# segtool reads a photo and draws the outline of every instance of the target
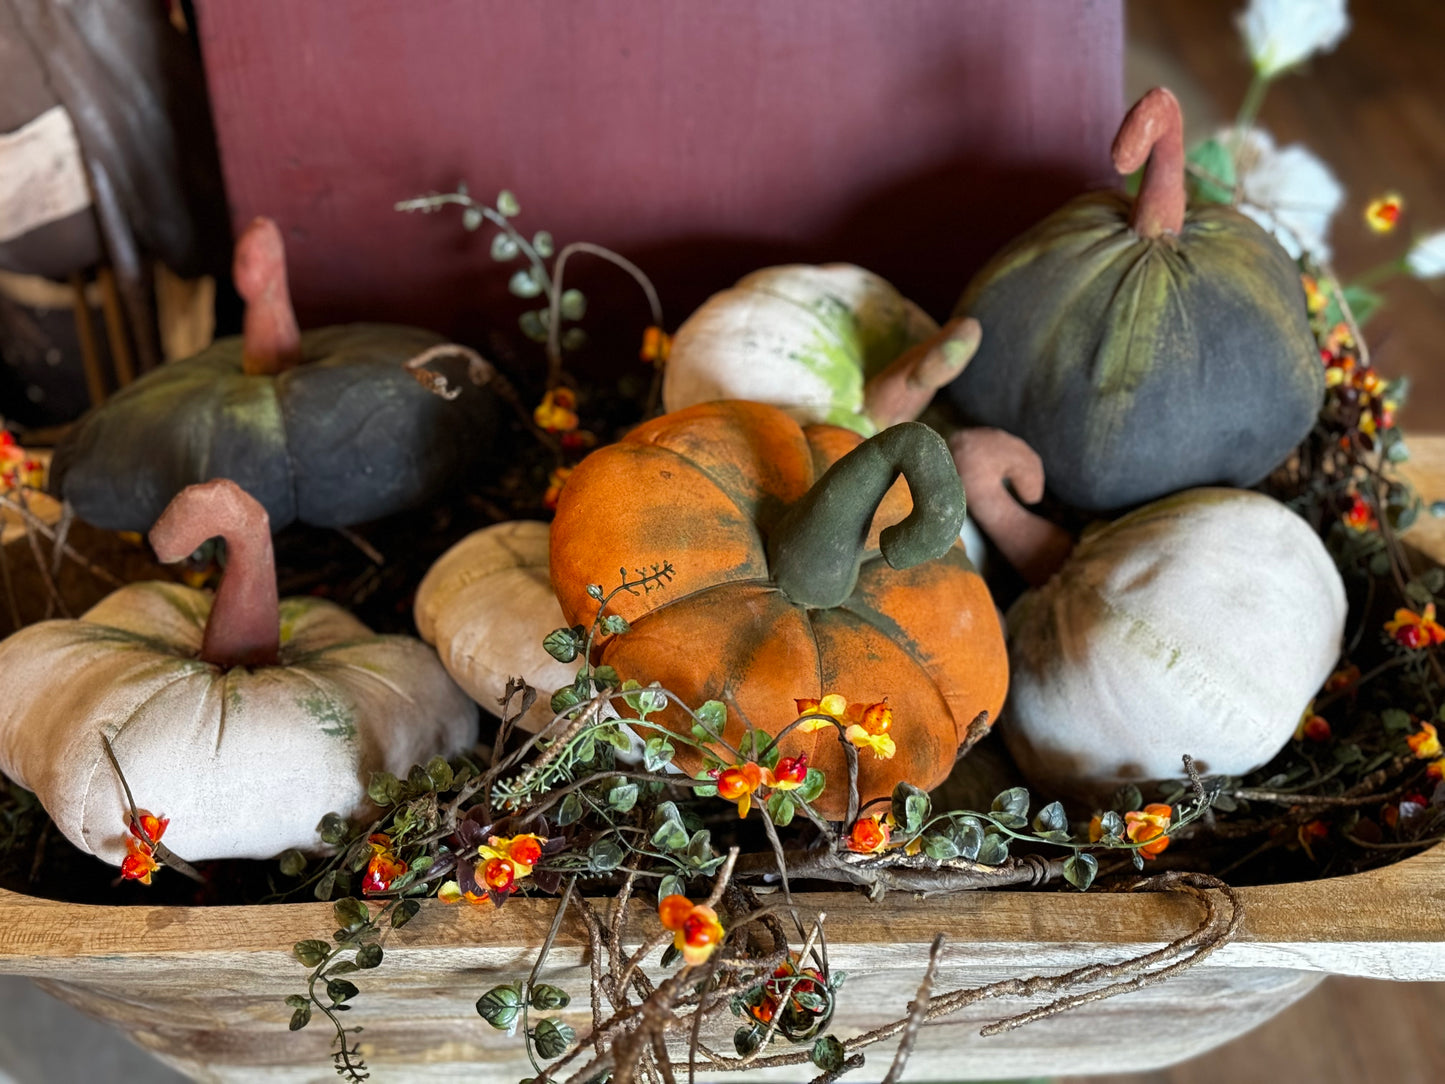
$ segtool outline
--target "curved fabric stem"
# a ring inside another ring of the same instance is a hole
[[[949,321],[935,336],[911,348],[866,384],[864,395],[864,410],[880,429],[917,418],[928,405],[937,391],[960,375],[978,350],[982,332],[978,321],[970,316]]]
[[[250,375],[274,375],[301,363],[300,334],[290,300],[285,261],[284,243],[278,225],[270,218],[258,217],[249,224],[237,240],[233,260],[233,277],[238,291],[246,304],[243,326],[243,370]]]
[[[1073,539],[1063,528],[1028,510],[1020,502],[1033,505],[1043,497],[1046,482],[1040,456],[1025,441],[1000,429],[965,429],[953,434],[948,443],[969,501],[970,515],[1031,587],[1043,585],[1061,567],[1073,549]]]
[[[200,658],[221,667],[275,665],[279,657],[279,609],[269,517],[262,505],[229,479],[219,479],[185,488],[172,500],[148,535],[159,560],[170,564],[184,559],[210,538],[221,536],[227,543],[227,563],[207,621]]]
[[[1126,116],[1113,143],[1112,152],[1114,166],[1122,175],[1132,173],[1147,162],[1143,179],[1130,219],[1131,228],[1142,236],[1154,239],[1164,234],[1178,235],[1183,227],[1186,206],[1185,167],[1182,112],[1175,96],[1167,88],[1155,87],[1137,102]]]
[[[909,422],[886,429],[843,456],[782,518],[769,537],[768,554],[774,582],[792,602],[815,608],[838,607],[854,590],[873,517],[885,494],[902,473],[911,491],[913,509],[903,521],[885,529],[880,536],[881,552],[892,568],[905,569],[943,555],[957,539],[965,517],[964,491],[943,438],[922,423]]]

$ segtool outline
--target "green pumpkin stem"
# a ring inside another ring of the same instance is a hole
[[[947,446],[939,435],[921,423],[909,422],[891,427],[865,441],[834,464],[784,515],[769,536],[768,553],[774,583],[794,603],[813,608],[832,608],[844,602],[854,591],[876,509],[900,474],[906,479],[914,507],[904,520],[883,530],[879,542],[883,557],[893,569],[906,569],[943,555],[956,542],[965,517],[965,494]]]
[[[1157,238],[1165,234],[1178,235],[1183,227],[1186,206],[1185,161],[1182,112],[1175,96],[1167,88],[1157,87],[1151,90],[1132,107],[1121,125],[1112,147],[1113,164],[1120,173],[1127,175],[1144,166],[1144,177],[1130,217],[1130,227],[1144,238]]]
[[[243,326],[243,369],[249,375],[274,375],[301,363],[300,334],[290,300],[286,269],[284,244],[278,225],[271,219],[259,216],[249,224],[237,240],[233,260],[233,277],[237,289],[246,304]]]
[[[210,538],[221,536],[227,543],[227,563],[208,618],[200,654],[202,660],[224,668],[275,665],[279,657],[279,606],[269,519],[263,506],[231,480],[218,479],[185,488],[173,499],[149,533],[149,539],[160,560],[169,564],[185,559]]]

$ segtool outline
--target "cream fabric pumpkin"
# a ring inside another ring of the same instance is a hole
[[[663,397],[667,412],[710,401],[736,398],[778,406],[804,425],[822,423],[844,426],[871,437],[879,427],[864,409],[865,384],[911,347],[939,334],[938,324],[877,274],[849,264],[791,265],[763,269],[747,275],[734,286],[713,296],[677,330],[665,371]]]
[[[1095,797],[1124,782],[1180,777],[1186,752],[1206,772],[1239,776],[1265,763],[1289,741],[1305,708],[1331,672],[1340,654],[1347,604],[1342,580],[1324,546],[1306,522],[1270,497],[1242,490],[1200,489],[1165,498],[1086,535],[1064,565],[1046,584],[1023,595],[1007,613],[1012,686],[999,730],[1026,776],[1047,792]]]
[[[173,583],[147,582],[121,588],[77,620],[49,621],[28,627],[0,644],[6,695],[0,703],[0,771],[36,794],[62,833],[78,847],[117,865],[125,854],[125,798],[101,745],[101,734],[109,737],[138,804],[172,818],[164,842],[185,859],[267,858],[289,848],[315,848],[318,822],[330,810],[353,816],[364,811],[366,782],[374,769],[401,774],[435,754],[460,752],[475,740],[476,712],[423,644],[407,637],[379,636],[335,604],[312,598],[286,599],[280,605],[280,665],[223,669],[198,658],[212,595]]]
[[[564,664],[553,659],[541,646],[546,634],[567,624],[551,587],[549,569],[549,526],[542,522],[520,521],[497,524],[474,532],[453,546],[432,566],[419,587],[414,606],[415,621],[422,638],[436,647],[444,667],[469,695],[495,713],[509,677],[521,677],[540,692],[537,700],[520,725],[534,732],[553,719],[548,698],[555,689],[573,683],[578,663]]]
[[[79,848],[118,865],[124,856],[129,812],[122,785],[105,754],[102,736],[108,737],[138,805],[172,820],[164,842],[183,859],[267,858],[289,848],[315,848],[318,822],[329,811],[355,818],[367,809],[366,783],[376,769],[401,774],[436,754],[456,754],[476,741],[477,712],[425,645],[409,637],[379,636],[338,606],[312,597],[277,601],[270,531],[264,507],[229,480],[190,486],[175,497],[149,535],[162,561],[181,560],[210,536],[228,540],[226,570],[215,596],[174,583],[149,582],[123,586],[77,620],[46,620],[0,641],[0,667],[5,683],[0,705],[0,771],[35,793],[61,832]]]

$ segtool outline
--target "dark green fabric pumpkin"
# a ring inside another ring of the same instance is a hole
[[[273,280],[242,292],[248,302],[246,336],[223,339],[194,357],[159,367],[84,417],[55,451],[50,485],[87,522],[110,529],[148,531],[178,491],[218,477],[234,481],[265,506],[274,531],[296,520],[321,527],[342,527],[375,519],[421,503],[457,482],[489,451],[497,419],[496,397],[483,387],[449,401],[421,386],[403,363],[444,340],[425,329],[358,323],[297,334],[285,290],[283,258],[274,224],[262,219],[237,244],[237,281],[260,274]],[[240,266],[247,246],[273,246],[258,259],[265,271]]]
[[[1183,152],[1178,104],[1167,90],[1155,89],[1131,110],[1114,145],[1115,165],[1127,173],[1149,162],[1137,201],[1115,193],[1093,193],[1070,202],[1011,244],[974,278],[955,311],[979,319],[984,335],[978,354],[949,391],[969,424],[1000,427],[1022,438],[1041,455],[1050,488],[1062,501],[1089,512],[1110,512],[1200,485],[1250,486],[1259,481],[1309,433],[1324,396],[1324,375],[1311,334],[1298,269],[1281,247],[1255,223],[1227,206],[1205,205],[1184,211]]]

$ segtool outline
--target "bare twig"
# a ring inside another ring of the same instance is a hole
[[[926,1014],[933,981],[944,942],[944,936],[940,933],[935,938],[931,946],[928,964],[914,1000],[910,1007],[910,1012],[906,1026],[897,1048],[893,1062],[882,1084],[895,1084],[899,1080],[908,1060],[918,1033],[922,1026]]]

